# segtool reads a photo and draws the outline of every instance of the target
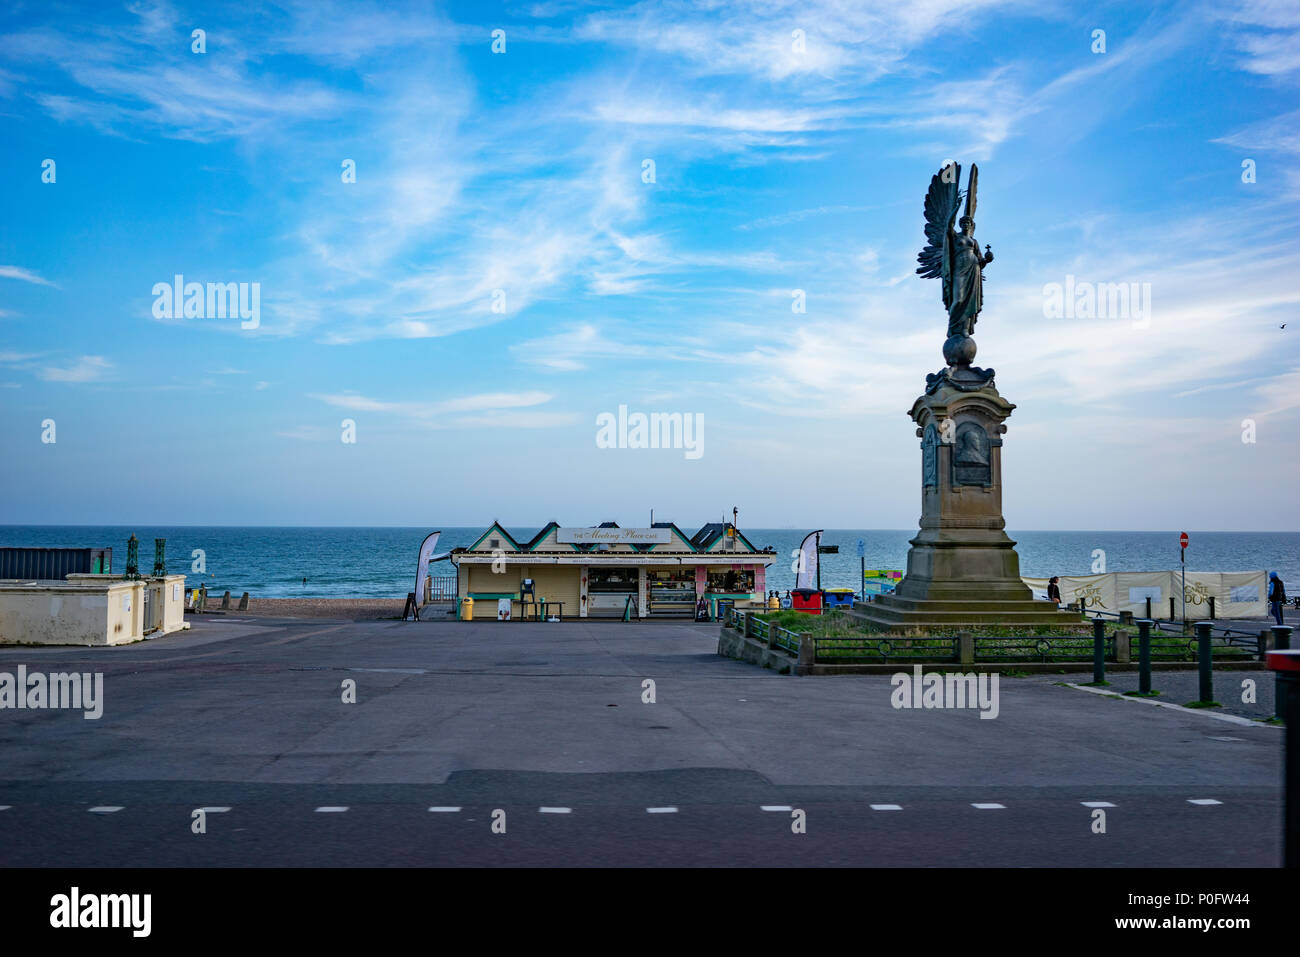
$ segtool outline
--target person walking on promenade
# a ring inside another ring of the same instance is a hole
[[[1050,578],[1047,590],[1047,598],[1055,603],[1059,607],[1061,604],[1062,599],[1059,587],[1059,576],[1054,576]]]
[[[1287,600],[1283,582],[1276,572],[1270,572],[1268,597],[1270,612],[1273,616],[1277,625],[1283,625],[1283,606]]]

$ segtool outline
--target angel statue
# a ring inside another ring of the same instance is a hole
[[[975,349],[971,335],[982,306],[982,271],[994,258],[989,245],[982,254],[973,234],[977,197],[978,167],[972,163],[968,188],[965,193],[966,209],[959,222],[960,232],[952,230],[963,197],[959,187],[961,168],[959,164],[950,163],[932,177],[924,207],[927,246],[918,256],[917,274],[925,278],[942,278],[943,302],[949,313],[948,339],[944,346],[944,355],[950,365],[968,365],[974,357]]]

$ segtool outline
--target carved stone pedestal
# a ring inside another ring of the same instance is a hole
[[[899,630],[970,625],[1027,625],[1079,623],[1078,616],[1058,611],[1054,603],[1036,600],[1021,579],[1015,544],[1006,533],[1002,509],[1001,454],[1006,421],[1015,407],[998,393],[991,370],[985,371],[963,364],[928,377],[928,391],[916,400],[910,412],[922,444],[922,510],[919,533],[911,540],[906,573],[895,594],[878,597],[858,612],[874,624]]]

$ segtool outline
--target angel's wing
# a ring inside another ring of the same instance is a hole
[[[933,176],[925,201],[924,210],[926,220],[925,231],[928,245],[918,254],[917,274],[925,278],[943,278],[943,300],[946,308],[951,304],[951,278],[949,264],[952,227],[960,206],[960,192],[959,187],[961,168],[959,164],[954,164],[954,170],[946,182],[943,170]]]

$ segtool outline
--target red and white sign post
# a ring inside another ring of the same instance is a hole
[[[1187,621],[1186,610],[1185,566],[1185,556],[1189,541],[1189,537],[1186,532],[1182,532],[1179,537],[1180,549],[1180,557],[1182,588],[1182,619],[1185,627]]]

